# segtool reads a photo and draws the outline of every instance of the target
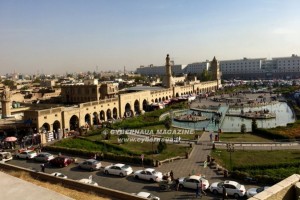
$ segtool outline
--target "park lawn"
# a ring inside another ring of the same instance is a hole
[[[85,150],[88,151],[102,151],[100,152],[107,151],[115,154],[124,155],[130,152],[136,154],[144,154],[146,158],[152,158],[152,152],[156,152],[157,148],[158,142],[154,142],[152,147],[152,142],[127,142],[123,144],[118,143],[118,135],[112,135],[110,140],[102,140],[102,135],[92,135],[85,138],[91,141],[79,139],[66,139],[55,143],[54,146]],[[162,160],[173,157],[180,156],[185,156],[186,151],[192,150],[187,145],[173,144],[167,144],[167,149],[162,152],[163,153],[157,154],[153,154],[153,158],[156,160]],[[112,146],[108,146],[104,147],[104,145],[93,143],[96,141],[100,141],[100,140],[104,142],[116,145],[122,148],[121,149],[117,149]]]
[[[273,142],[272,140],[260,137],[256,135],[254,135],[250,133],[221,133],[220,136],[220,141],[231,142]]]
[[[145,155],[145,157],[150,158],[151,160],[152,156],[156,160],[162,160],[173,157],[180,156],[185,156],[185,152],[189,149],[186,148],[189,146],[185,145],[171,144],[167,144],[167,149],[165,150],[161,153],[151,155],[153,154],[151,153],[157,149],[158,142],[154,142],[153,145],[153,151],[152,150],[152,143],[150,142],[143,142],[145,143],[137,142],[128,142],[124,144],[121,144],[122,147],[129,150],[129,151],[138,152]]]
[[[256,150],[249,151],[237,150],[231,153],[232,161],[232,166],[235,167],[250,166],[254,164],[257,165],[269,165],[267,164],[275,165],[280,163],[295,162],[299,162],[300,160],[300,151],[298,150],[284,150],[262,151],[254,151]],[[212,151],[212,157],[216,159],[217,163],[228,168],[230,168],[230,153],[226,151],[228,150],[222,150],[218,149]]]

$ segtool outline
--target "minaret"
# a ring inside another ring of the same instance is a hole
[[[2,107],[2,118],[5,118],[11,116],[11,93],[8,87],[5,87],[2,93],[1,103]]]
[[[212,74],[212,78],[213,80],[217,80],[218,82],[218,87],[221,86],[221,74],[220,70],[219,63],[216,59],[215,57],[214,57],[210,64],[210,70]]]
[[[172,75],[170,61],[169,54],[167,54],[166,61],[166,70],[165,81],[165,85],[167,88],[171,88],[172,86]]]

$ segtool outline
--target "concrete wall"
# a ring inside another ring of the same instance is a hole
[[[298,197],[296,197],[295,186],[295,184],[299,182],[300,180],[300,175],[296,174],[294,174],[269,188],[262,192],[249,199],[250,200],[294,200],[292,199],[298,200]]]

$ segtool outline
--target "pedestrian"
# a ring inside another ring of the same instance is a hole
[[[180,190],[179,189],[179,179],[178,177],[175,181],[176,185],[176,191]]]
[[[174,179],[174,174],[172,170],[170,171],[170,175],[172,182]]]
[[[201,179],[200,178],[199,186],[200,194],[202,194],[202,193],[206,196],[207,195],[205,191],[203,189],[203,183]]]
[[[200,197],[201,199],[201,194],[199,189],[199,185],[200,184],[196,183],[196,198]]]
[[[223,190],[222,191],[222,200],[228,199],[227,198],[227,194],[225,186],[222,186]]]
[[[41,172],[45,172],[45,165],[43,164],[41,164]]]
[[[210,136],[210,141],[212,141],[212,136],[213,138],[212,131],[209,136]]]

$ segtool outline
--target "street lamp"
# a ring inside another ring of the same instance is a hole
[[[231,153],[230,154],[230,168],[232,171],[232,156],[231,155],[234,151],[234,144],[232,143],[227,143],[226,147],[227,145],[227,152]]]

